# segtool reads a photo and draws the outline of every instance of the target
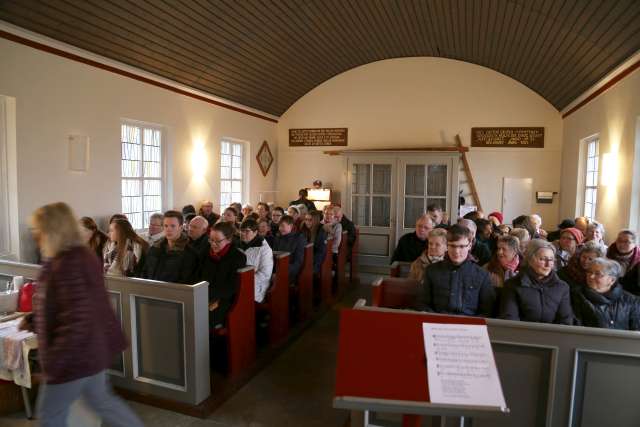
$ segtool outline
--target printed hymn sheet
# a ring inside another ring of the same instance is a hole
[[[486,325],[445,324],[423,323],[423,332],[427,362],[428,384],[431,403],[435,403],[498,407],[505,411],[506,406],[488,334]]]

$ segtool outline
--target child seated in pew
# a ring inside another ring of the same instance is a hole
[[[302,226],[302,234],[306,237],[307,243],[313,243],[314,260],[313,264],[314,274],[319,274],[322,263],[326,254],[326,235],[322,223],[322,213],[318,211],[311,211],[305,215],[304,222]]]
[[[211,249],[208,255],[203,261],[200,276],[200,280],[209,282],[209,295],[210,327],[214,329],[223,327],[226,320],[226,316],[238,291],[237,270],[246,266],[246,256],[236,245],[233,241],[235,228],[231,223],[221,222],[214,225],[209,235]]]
[[[333,239],[333,243],[331,249],[331,253],[333,254],[334,264],[337,262],[338,253],[342,238],[342,227],[335,214],[336,210],[336,206],[330,206],[326,208],[324,218],[324,230],[326,234],[326,239]]]
[[[273,238],[273,251],[287,252],[290,254],[289,277],[289,283],[294,284],[303,264],[304,258],[304,249],[306,245],[306,241],[303,235],[294,231],[294,219],[288,215],[284,215],[280,221],[279,226],[279,234]]]

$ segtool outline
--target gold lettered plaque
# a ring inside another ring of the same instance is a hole
[[[496,147],[519,148],[544,148],[544,127],[473,127],[471,133],[471,147]]]
[[[348,128],[302,128],[300,129],[289,129],[289,146],[297,147],[324,146],[347,146]]]

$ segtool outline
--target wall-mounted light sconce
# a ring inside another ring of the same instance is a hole
[[[611,186],[615,186],[617,182],[618,168],[618,156],[617,152],[603,153],[603,163],[601,184],[606,187]]]
[[[205,175],[206,171],[207,162],[206,161],[206,151],[202,142],[195,142],[194,145],[192,154],[191,163],[192,177],[196,179],[203,179]]]

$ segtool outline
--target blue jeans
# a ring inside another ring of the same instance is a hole
[[[113,427],[143,427],[142,423],[132,410],[118,397],[114,394],[107,380],[106,373],[103,371],[95,375],[60,384],[45,384],[40,388],[38,403],[38,416],[41,427],[66,427],[69,410],[74,401],[82,397],[90,408],[96,412],[107,424]]]

